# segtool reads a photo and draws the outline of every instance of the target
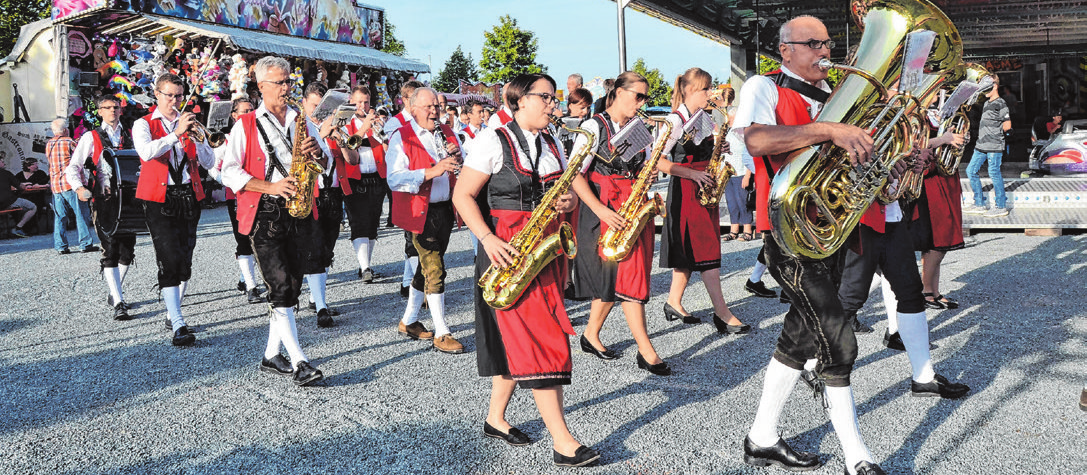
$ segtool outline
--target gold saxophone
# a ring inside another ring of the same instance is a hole
[[[715,88],[710,94],[710,99],[715,108],[719,110],[726,119],[726,123],[721,125],[715,135],[713,150],[707,170],[713,180],[711,185],[699,188],[697,195],[700,204],[706,207],[718,206],[721,197],[730,178],[737,174],[734,168],[726,159],[725,151],[726,141],[726,136],[729,130],[727,123],[728,113],[715,103],[722,97],[722,89]]]
[[[657,174],[656,165],[672,132],[673,124],[668,120],[649,117],[640,111],[637,116],[644,120],[658,122],[663,126],[664,130],[654,144],[650,156],[644,163],[633,184],[631,194],[617,212],[627,223],[621,227],[611,227],[601,235],[598,242],[605,259],[618,262],[626,259],[645,226],[657,215],[664,216],[666,208],[664,200],[658,195],[648,198],[647,193]]]
[[[556,233],[544,236],[544,230],[557,216],[554,205],[559,196],[565,194],[580,171],[584,160],[592,152],[596,139],[595,135],[583,129],[566,127],[559,118],[551,118],[552,123],[584,136],[587,140],[586,147],[571,156],[567,164],[567,168],[543,197],[540,204],[533,212],[525,226],[508,242],[518,253],[508,267],[499,267],[492,263],[478,281],[484,299],[492,308],[507,309],[517,302],[534,279],[552,260],[561,255],[573,260],[577,252],[576,237],[569,223],[563,222]]]
[[[287,206],[290,215],[296,218],[302,218],[311,216],[318,177],[324,172],[324,168],[311,157],[304,153],[302,149],[302,142],[310,136],[303,108],[293,100],[288,99],[288,104],[297,107],[298,112],[295,127],[295,134],[292,146],[292,159],[289,173],[295,179],[296,193],[287,199]]]
[[[909,155],[918,132],[910,123],[909,116],[918,114],[943,82],[956,72],[962,57],[962,42],[956,28],[941,10],[926,0],[853,0],[851,6],[855,22],[865,31],[851,65],[843,65],[821,60],[820,67],[835,67],[849,72],[828,100],[817,120],[828,122],[853,124],[867,130],[874,138],[873,153],[869,162],[855,167],[851,165],[847,151],[828,143],[796,151],[776,175],[770,190],[770,215],[773,237],[791,257],[821,259],[829,257],[841,247],[888,180],[895,163]],[[926,74],[917,88],[892,95],[886,86],[895,84],[901,76],[902,52],[907,34],[919,30],[930,30],[937,34],[925,68]]]

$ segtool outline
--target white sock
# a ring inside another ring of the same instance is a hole
[[[255,258],[251,255],[242,255],[237,257],[237,259],[243,282],[245,283],[247,291],[256,288],[255,273]]]
[[[130,266],[128,265],[119,264],[118,266],[120,279],[120,282],[123,286],[123,283],[128,272]]]
[[[411,285],[412,280],[414,276],[414,272],[418,265],[418,256],[413,256],[415,257],[406,258],[404,265],[404,272],[402,282],[402,287],[406,287]]]
[[[369,239],[367,242],[367,256],[368,268],[372,262],[372,256],[376,243],[376,239]]]
[[[760,447],[771,447],[779,440],[778,430],[778,420],[786,402],[800,376],[800,371],[788,367],[775,359],[771,359],[767,367],[764,381],[763,390],[756,415],[748,436],[754,444]]]
[[[352,244],[356,254],[357,259],[359,263],[360,269],[364,270],[370,267],[370,258],[368,242],[371,241],[367,238],[357,238],[352,240]]]
[[[117,267],[109,267],[107,268],[103,268],[103,275],[108,285],[110,294],[115,306],[118,303],[123,301],[123,297],[121,287],[120,272]]]
[[[750,280],[752,282],[760,282],[764,273],[767,269],[767,265],[760,262],[756,262],[751,275]]]
[[[899,333],[911,364],[913,380],[919,383],[928,383],[933,381],[935,374],[931,359],[929,344],[929,331],[925,312],[905,313],[899,314]]]
[[[293,308],[277,307],[272,310],[270,321],[270,340],[272,332],[274,331],[287,351],[293,366],[297,368],[298,363],[308,360],[301,348],[299,343]]]
[[[899,332],[899,324],[897,310],[897,298],[886,279],[882,279],[882,291],[885,307],[888,317],[888,326],[887,330],[889,334],[893,334]]]
[[[327,307],[325,296],[325,289],[327,278],[327,273],[322,273],[320,274],[309,274],[305,276],[310,292],[310,300],[315,303],[316,308],[318,311]]]
[[[181,281],[179,286],[180,298],[182,300],[183,300],[186,294],[187,287],[188,285],[188,281]]]
[[[855,475],[854,466],[863,461],[873,462],[872,457],[861,437],[857,420],[852,390],[850,386],[842,387],[825,386],[825,392],[826,402],[829,407],[828,412],[834,429],[841,443],[846,467],[849,474]]]
[[[265,359],[270,359],[280,353],[280,349],[281,339],[275,325],[269,324],[269,337],[264,356]]]
[[[426,299],[432,317],[434,328],[434,334],[436,338],[451,333],[445,321],[445,302],[444,293],[438,294],[430,294],[426,295]]]
[[[401,321],[406,325],[409,325],[418,321],[421,307],[425,297],[422,291],[417,290],[413,287],[409,287],[409,293],[407,305]]]
[[[804,369],[808,371],[814,371],[816,367],[818,360],[814,358],[810,359],[809,359],[805,362]]]
[[[181,327],[186,325],[181,312],[181,295],[179,287],[169,287],[161,289],[161,294],[171,322],[172,328],[175,332]]]

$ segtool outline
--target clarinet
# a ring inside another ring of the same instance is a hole
[[[435,124],[434,133],[437,143],[437,153],[439,157],[439,161],[448,157],[448,153],[445,147],[448,142],[448,140],[442,129],[440,120],[435,120],[434,123]],[[459,163],[453,175],[459,175],[460,166]],[[461,156],[457,162],[463,163],[463,157]]]

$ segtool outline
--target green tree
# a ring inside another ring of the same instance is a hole
[[[446,62],[443,69],[436,76],[432,84],[439,92],[454,92],[459,86],[459,80],[464,80],[470,82],[474,82],[478,81],[478,71],[470,52],[466,57],[459,44],[457,48]]]
[[[672,89],[668,82],[657,68],[648,69],[643,58],[638,58],[635,62],[631,70],[640,74],[646,78],[649,87],[648,92],[650,97],[646,105],[651,107],[654,106],[670,106],[671,102]]]
[[[11,51],[18,39],[21,27],[25,24],[45,18],[50,16],[53,3],[51,0],[0,0],[0,57],[6,57]]]
[[[759,54],[758,74],[762,75],[781,68],[781,63],[772,58],[760,55]],[[839,69],[831,69],[828,74],[827,82],[833,86],[839,83],[843,76],[843,71]]]
[[[500,18],[500,24],[495,26],[492,30],[484,32],[485,40],[482,50],[482,57],[480,64],[483,80],[487,82],[506,82],[523,73],[546,73],[547,67],[536,63],[536,54],[538,46],[537,40],[534,32],[518,28],[516,20],[506,15]]]
[[[406,48],[403,42],[396,38],[395,33],[395,26],[386,17],[383,38],[384,43],[380,51],[402,57],[406,54]]]

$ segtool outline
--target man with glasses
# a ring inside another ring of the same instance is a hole
[[[123,296],[123,282],[134,257],[135,233],[118,231],[111,235],[106,233],[100,220],[108,211],[116,212],[120,204],[117,195],[108,189],[109,180],[108,171],[102,171],[101,156],[107,150],[133,149],[133,138],[120,124],[121,108],[119,100],[113,96],[100,96],[95,100],[102,125],[82,135],[64,172],[64,176],[80,201],[87,202],[93,198],[94,225],[102,246],[102,256],[100,263],[103,277],[108,286],[107,302],[113,311],[113,319],[118,320],[130,320],[129,307]]]
[[[289,214],[286,200],[297,193],[296,181],[290,174],[298,112],[288,107],[286,100],[289,90],[289,64],[285,59],[269,56],[259,60],[255,66],[255,74],[263,103],[252,113],[240,116],[230,132],[222,167],[222,182],[237,193],[239,232],[250,237],[253,249],[268,289],[270,328],[268,342],[259,369],[269,373],[293,377],[294,385],[305,386],[321,380],[324,374],[310,364],[299,343],[293,307],[298,304],[303,275],[324,273],[320,245],[322,233],[314,216],[295,218]],[[301,144],[303,154],[326,166],[325,159],[315,137],[310,135]],[[290,362],[280,352],[281,344],[289,354]]]
[[[788,256],[773,238],[768,214],[769,186],[774,174],[788,162],[791,151],[828,141],[848,151],[855,162],[868,161],[874,140],[862,129],[849,124],[813,122],[831,91],[825,80],[828,73],[816,65],[820,59],[829,58],[833,44],[823,23],[814,17],[800,16],[781,26],[779,50],[783,58],[781,70],[746,81],[741,91],[737,111],[730,134],[743,141],[756,163],[757,197],[757,231],[764,231],[764,251],[772,274],[792,303],[784,322],[774,355],[767,368],[761,397],[755,419],[744,443],[744,461],[755,466],[777,465],[795,471],[816,469],[823,464],[817,454],[794,451],[777,433],[778,420],[789,396],[809,360],[815,363],[815,377],[811,384],[821,396],[842,446],[848,475],[885,473],[874,462],[859,433],[850,376],[857,353],[856,339],[837,294],[841,275],[837,255],[821,260],[799,259]]]
[[[375,274],[371,267],[372,254],[376,243],[383,203],[387,188],[386,180],[385,146],[374,131],[380,131],[383,124],[370,105],[370,92],[366,85],[359,84],[352,89],[350,103],[356,107],[355,114],[346,126],[347,132],[364,138],[363,145],[357,149],[358,160],[342,171],[341,177],[346,177],[347,186],[342,186],[345,206],[350,226],[351,234],[350,238],[359,264],[358,276],[364,283],[369,284],[375,280]]]
[[[142,161],[135,198],[141,200],[154,247],[158,266],[158,283],[168,314],[167,325],[173,332],[172,343],[176,346],[191,346],[196,340],[182,316],[181,305],[191,273],[192,257],[196,242],[196,232],[201,212],[200,203],[205,197],[198,170],[198,165],[210,170],[215,164],[214,152],[206,143],[194,141],[190,135],[197,120],[192,113],[178,111],[184,101],[184,82],[176,75],[167,73],[158,77],[155,86],[157,105],[154,111],[134,122],[132,133],[134,146]]]
[[[433,338],[434,348],[446,353],[464,353],[463,345],[454,338],[445,322],[445,301],[444,296],[446,272],[444,256],[455,220],[450,194],[461,162],[460,148],[456,134],[446,124],[435,124],[441,112],[437,94],[432,88],[423,87],[415,90],[410,99],[412,120],[390,136],[389,146],[388,183],[393,192],[392,215],[394,224],[410,233],[419,263],[411,283],[406,309],[398,327],[398,332],[412,339]],[[429,331],[417,320],[425,297],[434,323],[434,332]]]

